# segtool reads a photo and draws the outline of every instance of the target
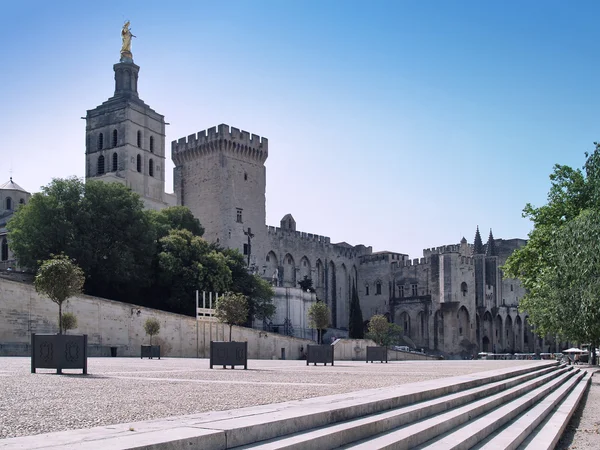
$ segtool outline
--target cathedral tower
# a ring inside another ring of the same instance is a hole
[[[122,31],[123,43],[120,62],[113,66],[115,74],[115,91],[113,96],[96,108],[86,112],[86,180],[91,178],[124,184],[140,195],[147,208],[160,209],[175,203],[174,196],[165,193],[165,117],[157,113],[140,99],[138,93],[138,76],[140,67],[135,64],[131,52],[131,35],[128,21]]]
[[[205,229],[205,238],[212,242],[216,242],[227,248],[236,248],[248,258],[250,265],[257,267],[264,263],[266,239],[266,211],[265,202],[266,180],[266,169],[264,164],[268,156],[268,139],[222,124],[218,126],[172,142],[172,158],[175,165],[174,174],[174,189],[179,205],[187,206],[200,221]]]

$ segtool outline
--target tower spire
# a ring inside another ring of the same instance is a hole
[[[497,256],[497,253],[494,239],[491,227],[490,231],[487,244],[486,245],[486,256]]]
[[[478,226],[477,227],[474,241],[474,245],[473,254],[483,254],[484,252],[483,244]]]

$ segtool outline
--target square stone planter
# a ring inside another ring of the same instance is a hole
[[[147,357],[147,358],[151,359],[156,358],[160,359],[160,345],[141,345],[141,358]]]
[[[57,374],[61,374],[63,369],[82,369],[83,374],[87,374],[87,335],[33,334],[31,340],[31,373],[36,373],[36,369],[56,369]]]
[[[327,363],[331,363],[332,367],[334,364],[334,347],[331,345],[307,345],[307,366],[311,363],[315,364],[320,363],[327,365]]]
[[[211,341],[210,344],[210,368],[212,369],[214,365],[222,365],[224,369],[230,365],[232,370],[237,365],[243,365],[245,370],[247,367],[247,342],[233,342]]]
[[[378,361],[388,363],[388,356],[387,347],[381,346],[366,346],[366,361],[368,364],[369,360],[372,364],[376,360]]]

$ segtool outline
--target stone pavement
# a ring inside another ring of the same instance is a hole
[[[88,376],[74,375],[57,376],[50,370],[38,370],[39,374],[30,374],[30,358],[7,358],[0,358],[0,438],[4,438],[130,422],[211,411],[219,411],[408,383],[466,374],[506,367],[523,365],[524,361],[457,361],[368,363],[355,361],[336,361],[334,366],[306,366],[305,361],[291,361],[249,360],[248,370],[215,368],[211,370],[207,359],[179,359],[89,358]]]
[[[307,366],[304,361],[249,360],[249,370],[217,368],[210,370],[206,359],[181,359],[89,358],[89,376],[73,375],[56,376],[49,370],[42,370],[37,374],[30,374],[30,358],[0,358],[0,438],[6,438],[114,424],[127,424],[146,420],[213,411],[218,411],[384,387],[524,365],[528,361],[414,361],[367,364],[363,362],[337,361],[335,366]]]

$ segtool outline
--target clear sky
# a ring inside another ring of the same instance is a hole
[[[141,98],[167,120],[167,144],[190,134],[223,123],[269,138],[267,181],[267,224],[276,226],[286,213],[293,213],[298,230],[329,236],[333,242],[372,245],[374,251],[389,250],[420,257],[424,248],[459,242],[464,235],[471,243],[478,224],[485,240],[491,227],[496,238],[526,238],[532,225],[520,216],[525,203],[545,204],[551,170],[556,163],[580,167],[600,136],[600,35],[598,28],[600,1],[409,1],[289,0],[267,1],[56,1],[3,2],[0,31],[0,183],[8,180],[10,167],[15,181],[33,193],[56,177],[84,176],[85,124],[81,117],[114,94],[113,64],[119,61],[120,31],[125,18],[131,20],[134,60],[141,68],[138,88]],[[167,170],[167,192],[172,192],[172,163]]]

